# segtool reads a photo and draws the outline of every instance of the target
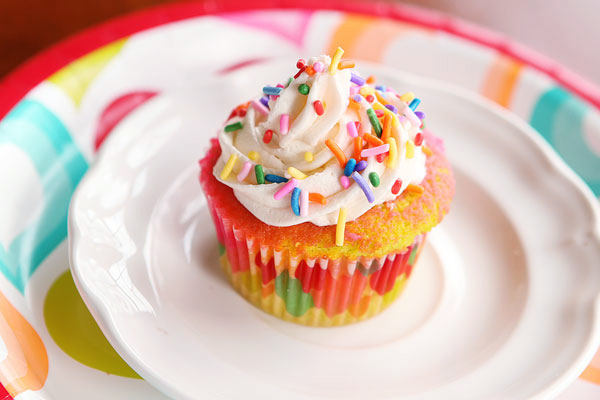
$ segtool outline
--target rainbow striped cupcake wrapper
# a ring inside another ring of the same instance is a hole
[[[353,260],[344,257],[337,259],[292,257],[287,250],[278,250],[271,246],[262,244],[235,227],[234,222],[222,216],[211,197],[207,196],[209,206],[220,244],[220,262],[234,289],[253,305],[278,318],[300,324],[314,326],[340,326],[364,320],[376,315],[389,306],[402,292],[408,280],[425,241],[426,234],[417,236],[414,242],[403,251],[378,258],[361,257]]]

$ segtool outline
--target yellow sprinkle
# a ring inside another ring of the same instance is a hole
[[[367,96],[375,93],[375,89],[372,87],[364,85],[360,90],[360,93],[361,95],[366,97]]]
[[[376,110],[381,110],[386,114],[388,114],[392,116],[392,126],[396,128],[399,124],[399,120],[397,116],[391,111],[380,103],[379,102],[375,102],[374,104],[373,102],[372,108]]]
[[[405,102],[408,103],[409,103],[415,98],[415,94],[412,92],[408,92],[400,96],[400,99]]]
[[[414,157],[414,144],[411,140],[407,140],[406,143],[406,158],[409,159],[410,159]]]
[[[293,167],[289,167],[287,171],[292,177],[300,180],[304,179],[308,176],[297,169]]]
[[[306,162],[312,162],[314,159],[313,153],[309,151],[308,151],[304,153],[304,158]]]
[[[390,137],[386,139],[386,143],[389,144],[389,154],[385,161],[387,167],[390,168],[394,168],[396,164],[397,156],[397,147],[395,139],[391,137]]]
[[[433,153],[431,149],[427,146],[423,145],[422,148],[423,154],[424,152],[427,156],[431,156]]]
[[[227,162],[224,167],[220,175],[221,180],[226,180],[232,171],[234,166],[237,159],[238,158],[236,154],[232,154]]]
[[[256,151],[250,151],[248,154],[248,159],[249,157],[252,161],[257,162],[260,158],[260,154]]]
[[[329,71],[331,75],[333,75],[337,72],[338,68],[338,65],[344,52],[344,50],[340,47],[338,47],[332,57],[330,66]]]
[[[346,223],[346,219],[347,209],[344,207],[340,207],[339,211],[336,229],[336,245],[339,246],[343,246],[344,242],[345,227]]]

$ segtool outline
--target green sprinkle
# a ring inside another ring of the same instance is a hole
[[[225,126],[224,131],[227,132],[231,132],[236,131],[242,129],[243,125],[242,122],[236,122],[236,123]]]
[[[263,170],[262,165],[258,164],[255,167],[255,171],[256,179],[258,184],[263,184],[265,183],[265,179]]]
[[[305,84],[302,84],[298,86],[298,90],[300,94],[307,95],[309,93],[310,89],[310,87],[309,86]]]
[[[378,187],[380,184],[380,179],[377,173],[375,172],[371,172],[369,175],[369,179],[373,187]]]
[[[367,113],[372,126],[378,138],[379,137],[380,138],[382,134],[382,128],[380,123],[376,115],[374,110],[372,108],[368,108],[370,109],[367,109]]]
[[[290,76],[286,84],[285,85],[286,89],[289,86],[294,79],[292,76]]]

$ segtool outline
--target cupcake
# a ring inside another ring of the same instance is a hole
[[[281,319],[311,326],[337,326],[364,320],[381,312],[402,293],[423,247],[427,233],[447,215],[454,190],[454,178],[441,141],[423,128],[424,113],[417,110],[421,101],[411,93],[399,94],[389,87],[376,85],[372,77],[365,79],[354,68],[354,62],[340,59],[344,51],[339,48],[331,58],[325,55],[297,61],[295,74],[284,83],[264,87],[262,95],[234,108],[201,162],[200,182],[205,193],[220,244],[221,263],[235,290],[258,308]]]

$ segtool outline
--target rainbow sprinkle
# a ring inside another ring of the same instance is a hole
[[[257,162],[260,158],[260,154],[256,151],[250,151],[248,154],[248,159],[249,157],[252,161]]]
[[[269,111],[269,109],[264,106],[261,102],[255,99],[251,101],[251,105],[255,110],[263,115],[268,115]]]
[[[313,153],[309,151],[308,151],[304,153],[304,158],[306,162],[312,162],[314,159]]]
[[[300,216],[300,208],[299,201],[301,189],[298,188],[298,187],[294,187],[292,192],[291,199],[291,207],[295,215]]]
[[[289,131],[289,115],[287,114],[282,114],[280,117],[280,132],[282,135],[286,135]]]
[[[332,57],[330,66],[329,71],[331,75],[333,75],[337,72],[338,68],[338,65],[344,52],[344,50],[340,47],[338,47]]]
[[[358,172],[355,172],[351,175],[354,180],[357,183],[364,193],[369,203],[373,203],[374,201],[374,195],[371,189],[368,185],[366,181],[364,179]]]
[[[386,139],[386,144],[390,145],[389,146],[389,154],[386,160],[386,166],[389,168],[394,168],[396,164],[397,158],[397,145],[395,139],[391,137],[390,137]]]
[[[297,187],[298,181],[294,178],[292,178],[286,183],[278,190],[275,193],[273,197],[275,200],[279,200],[289,193],[296,187]]]
[[[276,96],[280,95],[283,89],[282,87],[278,87],[266,86],[264,87],[263,88],[263,92],[265,95]]]
[[[374,156],[385,153],[389,151],[389,144],[385,144],[375,147],[374,147],[367,149],[363,149],[361,152],[361,157],[367,157]]]
[[[242,169],[238,175],[237,174],[237,178],[238,182],[241,182],[246,179],[251,169],[252,165],[253,164],[249,161],[246,161]]]
[[[382,128],[378,118],[377,117],[375,112],[372,108],[368,108],[370,109],[367,109],[367,114],[374,130],[378,137],[381,137],[382,132]]]
[[[354,158],[350,158],[347,162],[344,168],[344,174],[347,178],[348,177],[354,172],[356,165],[356,161]]]
[[[294,178],[301,180],[305,179],[308,176],[302,172],[294,167],[289,167],[287,170],[288,173]]]
[[[263,184],[265,183],[265,179],[263,170],[262,165],[258,164],[256,165],[255,166],[255,173],[256,179],[258,184]]]
[[[276,183],[284,183],[289,181],[290,180],[286,178],[275,174],[266,174],[264,177],[265,180],[269,182]]]
[[[232,171],[238,157],[236,154],[232,154],[229,158],[222,171],[220,175],[221,180],[226,180]]]
[[[406,142],[406,158],[409,159],[410,159],[414,157],[414,149],[415,147],[412,141],[408,140]]]
[[[347,132],[347,134],[351,137],[357,137],[358,135],[358,134],[355,122],[353,121],[351,121],[346,124]]]
[[[231,132],[235,131],[240,130],[244,127],[243,126],[242,122],[235,122],[237,123],[230,124],[226,126],[225,125],[224,131],[228,133]]]

